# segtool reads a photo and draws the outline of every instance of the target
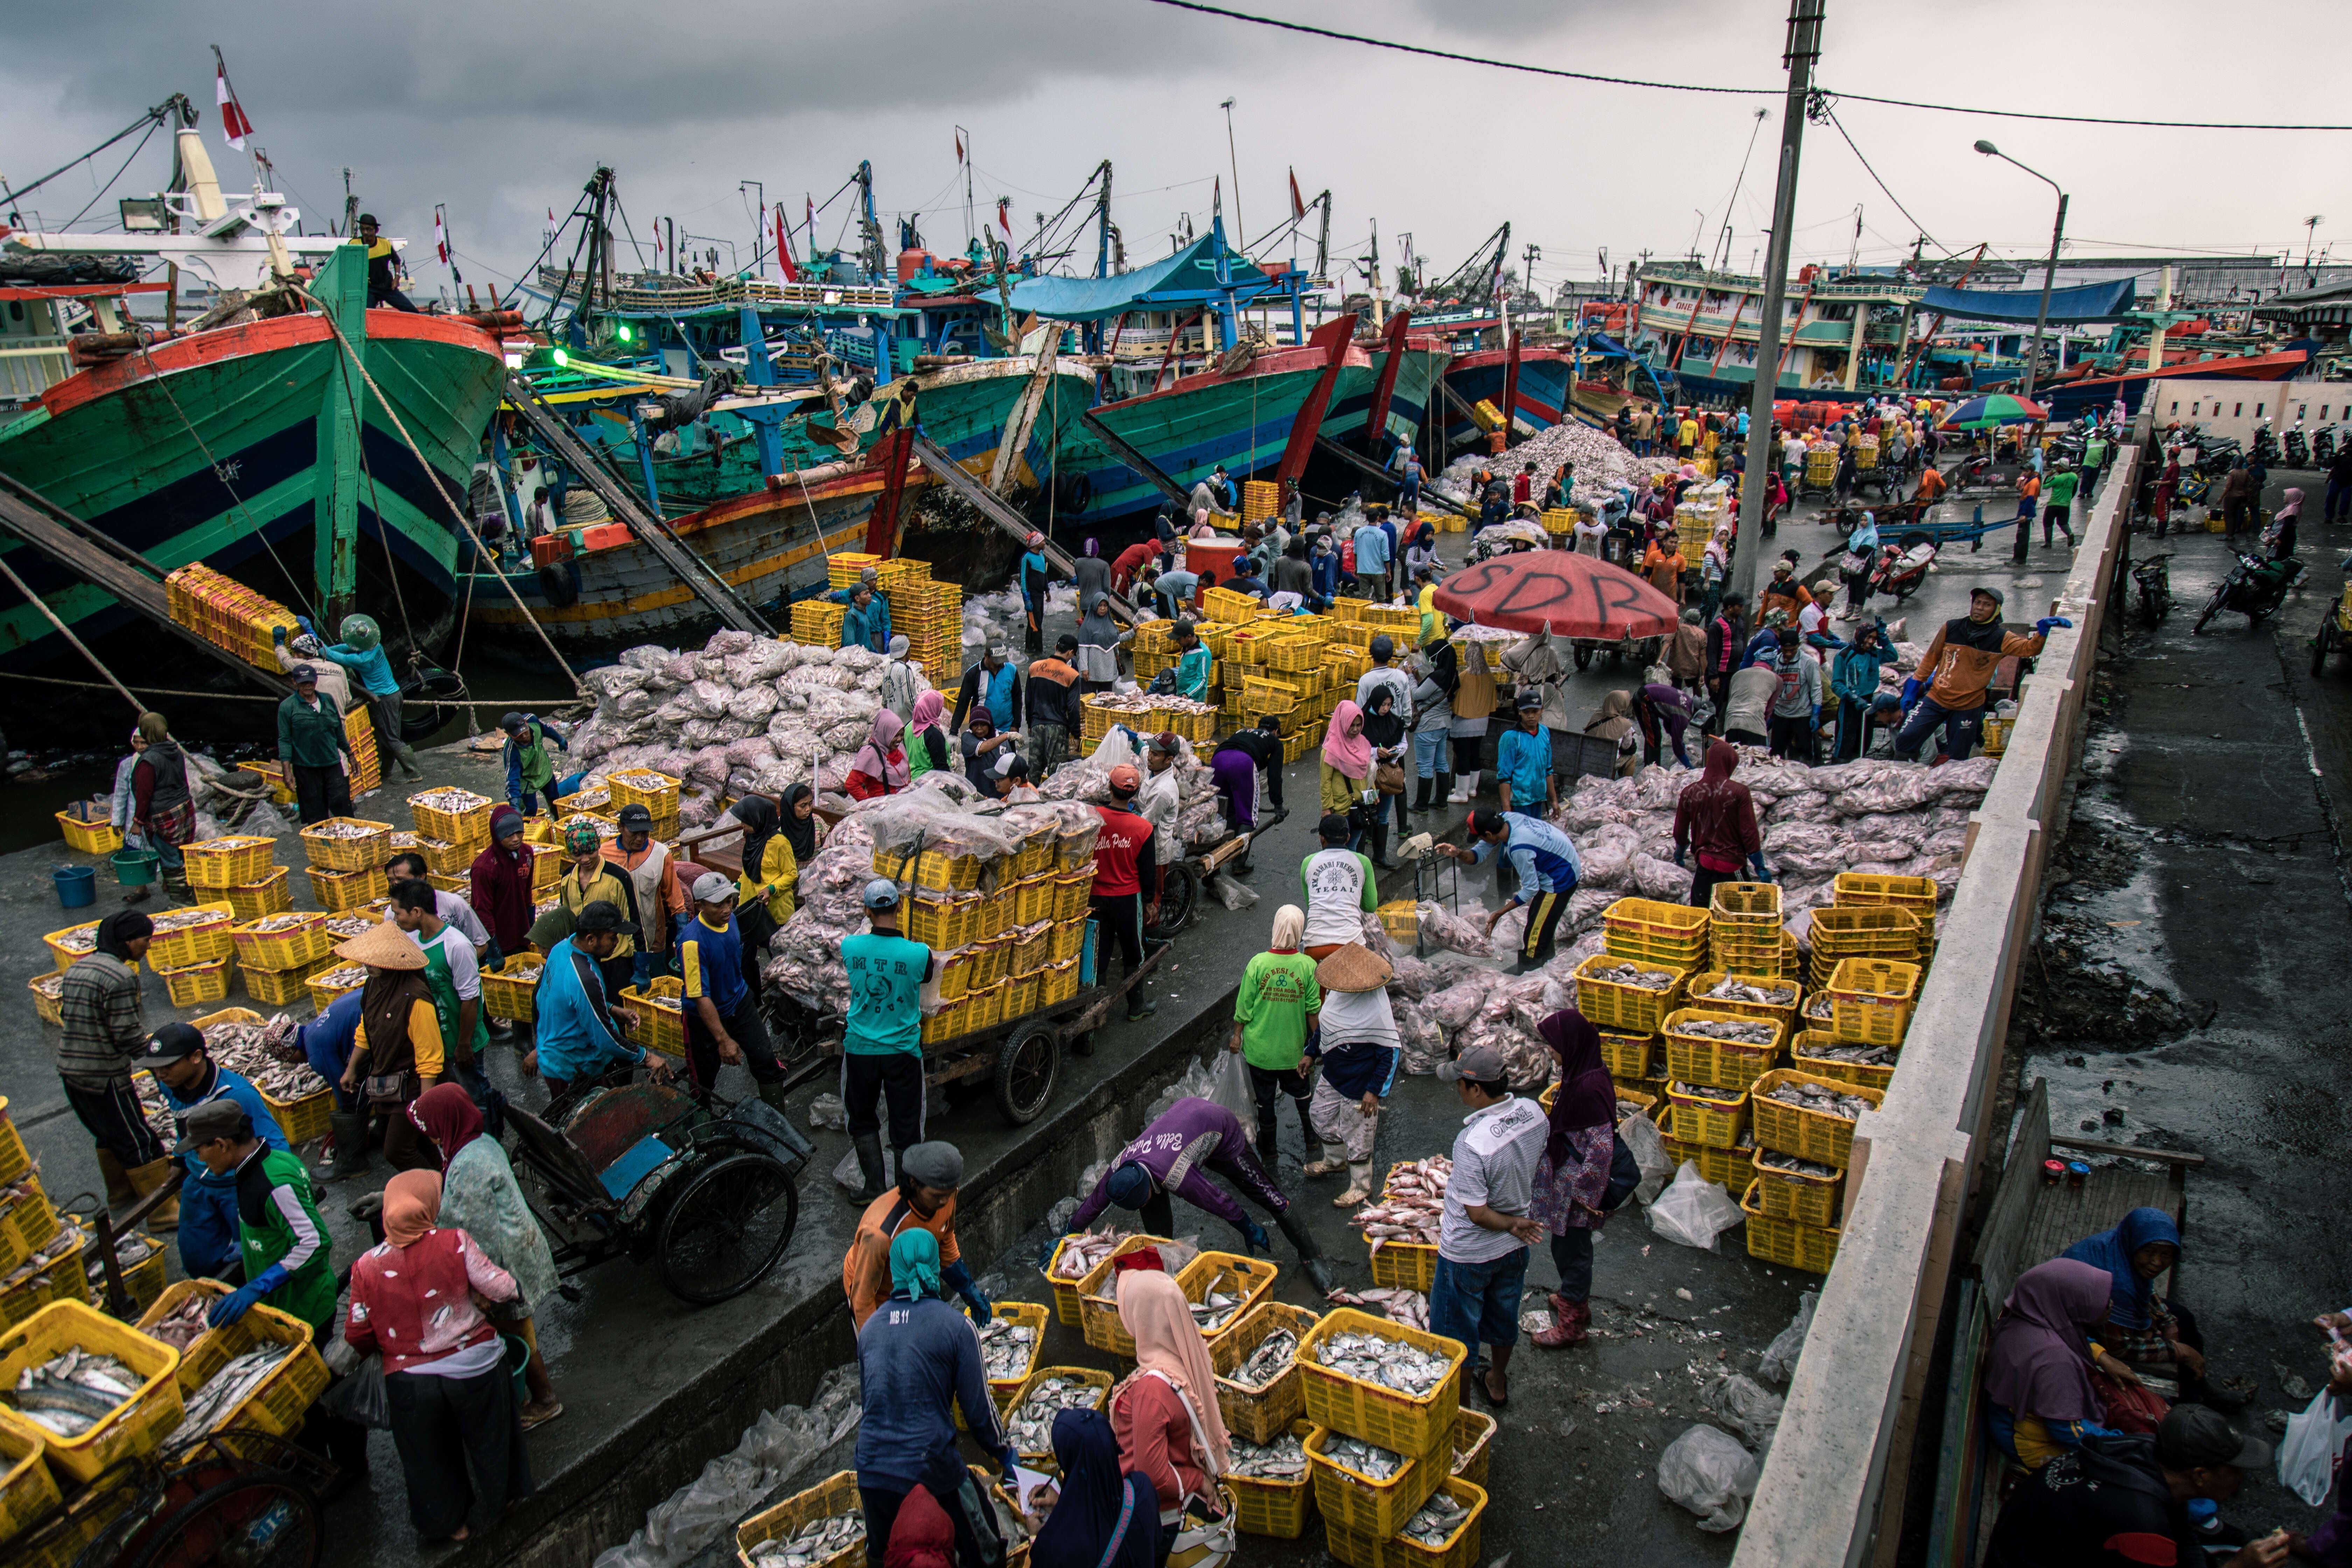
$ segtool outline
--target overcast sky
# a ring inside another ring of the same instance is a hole
[[[1377,222],[1384,264],[1403,235],[1443,273],[1507,218],[1540,285],[1717,242],[1728,214],[1731,265],[1746,270],[1761,253],[1780,117],[1779,97],[1704,96],[1549,79],[1298,37],[1133,0],[860,0],[854,5],[733,0],[649,6],[641,0],[410,0],[406,3],[116,0],[104,7],[32,5],[12,15],[0,60],[0,175],[26,182],[94,144],[174,90],[195,101],[225,186],[250,184],[250,165],[221,143],[209,45],[219,44],[257,133],[311,227],[340,217],[346,165],[363,205],[413,243],[410,268],[427,292],[448,279],[429,255],[432,206],[446,203],[467,278],[509,279],[539,252],[547,208],[566,214],[595,164],[609,163],[639,241],[661,216],[748,262],[752,180],[795,215],[871,159],[889,245],[896,214],[915,209],[932,248],[960,249],[967,232],[952,126],[969,128],[976,208],[1010,195],[1018,242],[1108,157],[1129,261],[1166,254],[1181,214],[1205,226],[1213,177],[1223,176],[1229,228],[1236,203],[1221,100],[1232,97],[1241,216],[1254,239],[1284,216],[1289,170],[1307,195],[1332,189],[1334,258],[1361,256]],[[1970,151],[1981,136],[2070,189],[2069,255],[2179,250],[2302,254],[2309,215],[2321,247],[2352,226],[2352,135],[2101,129],[1846,103],[1838,117],[1893,195],[1880,189],[1833,127],[1809,126],[1795,228],[1799,259],[1846,259],[1881,260],[1909,252],[1924,225],[1930,248],[2036,254],[2047,246],[2053,193],[2023,172]],[[2223,16],[2206,5],[2024,0],[1831,0],[1819,80],[1827,87],[1999,109],[2263,121],[2352,119],[2316,72],[2213,65]],[[1776,0],[1235,0],[1235,7],[1414,43],[1587,71],[1780,91],[1784,5]],[[115,196],[158,188],[170,157],[160,134],[105,191],[133,143],[122,142],[26,202],[27,222],[110,225]],[[2283,40],[2308,31],[2314,11],[2247,0],[2226,12],[2232,37]],[[1737,200],[1730,198],[1759,107],[1770,110]],[[846,196],[820,216],[822,244],[842,236]]]

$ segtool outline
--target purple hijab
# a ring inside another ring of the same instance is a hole
[[[2029,1415],[2049,1421],[2103,1421],[2105,1409],[2092,1384],[2084,1330],[2105,1318],[2113,1284],[2107,1271],[2089,1263],[2060,1258],[2020,1275],[1992,1331],[1984,1381],[1986,1396],[2021,1417]]]
[[[1556,1169],[1568,1163],[1570,1134],[1592,1128],[1615,1126],[1616,1091],[1601,1058],[1599,1032],[1580,1012],[1570,1007],[1551,1013],[1539,1023],[1538,1032],[1559,1058],[1561,1072],[1549,1119],[1549,1139],[1546,1149]]]

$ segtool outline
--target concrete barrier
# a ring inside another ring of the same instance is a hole
[[[1920,1395],[1949,1289],[1967,1201],[1984,1171],[1997,1079],[2018,976],[2034,941],[2042,872],[2078,748],[2100,631],[2126,537],[2137,453],[2125,447],[2086,513],[2082,541],[2055,610],[2075,625],[2053,631],[2028,682],[2000,768],[1971,823],[1962,877],[1939,925],[1939,944],[1885,1105],[1858,1121],[1839,1255],[1823,1285],[1812,1324],[1734,1561],[1735,1568],[1814,1568],[1891,1563],[1902,1519]],[[2032,620],[2052,611],[2021,604],[2010,607],[2014,619]]]

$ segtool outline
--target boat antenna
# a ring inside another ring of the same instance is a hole
[[[1718,244],[1722,259],[1718,266],[1727,269],[1731,250],[1734,216],[1737,197],[1744,183],[1744,179],[1761,125],[1767,117],[1767,110],[1759,107],[1754,112],[1750,139],[1727,204],[1725,219],[1720,231]]]

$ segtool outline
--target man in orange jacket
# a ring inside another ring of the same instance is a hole
[[[2052,616],[2038,621],[2031,637],[2007,632],[2000,617],[2004,599],[1998,589],[1982,585],[1971,593],[1969,615],[1942,626],[1917,662],[1920,674],[1906,681],[1902,696],[1908,713],[1894,739],[1893,749],[1898,758],[1914,761],[1927,735],[1940,724],[1945,730],[1945,755],[1951,761],[1966,760],[1980,734],[1990,683],[2002,657],[2038,655],[2052,626],[2072,627],[2069,618]]]
[[[915,1144],[901,1154],[896,1188],[874,1200],[862,1214],[843,1265],[843,1287],[859,1329],[892,1291],[888,1254],[895,1237],[909,1227],[929,1230],[937,1240],[941,1264],[940,1281],[961,1296],[975,1319],[985,1323],[992,1310],[962,1262],[953,1227],[957,1194],[963,1173],[963,1158],[953,1144],[935,1141]]]

